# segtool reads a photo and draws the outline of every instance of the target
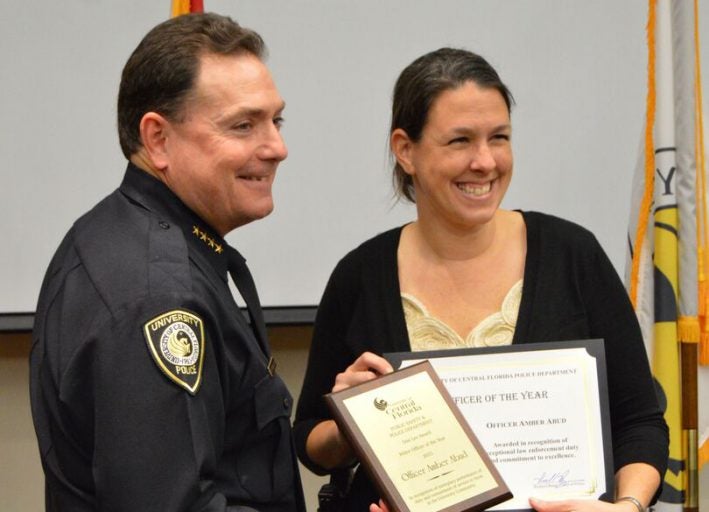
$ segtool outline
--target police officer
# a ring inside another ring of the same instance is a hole
[[[118,123],[121,148],[129,162],[120,187],[77,221],[61,243],[46,274],[38,304],[31,357],[31,393],[33,416],[46,478],[47,510],[185,511],[250,510],[281,512],[305,510],[290,434],[291,396],[275,371],[254,286],[242,256],[222,238],[231,230],[269,214],[273,208],[271,188],[278,165],[288,154],[280,133],[284,104],[262,59],[265,51],[261,36],[226,17],[210,14],[181,15],[157,26],[146,35],[124,66],[118,100]],[[230,274],[249,309],[250,322],[246,321],[228,288]]]

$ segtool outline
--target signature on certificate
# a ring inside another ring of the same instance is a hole
[[[545,472],[538,476],[532,479],[534,488],[556,488],[581,485],[586,480],[577,478],[577,479],[569,478],[570,470],[561,470],[563,471],[549,473]]]

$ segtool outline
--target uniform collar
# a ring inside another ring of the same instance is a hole
[[[119,190],[130,199],[157,216],[161,227],[163,223],[175,225],[182,230],[191,252],[195,251],[204,257],[223,280],[227,282],[227,244],[217,232],[184,204],[163,182],[129,162]]]

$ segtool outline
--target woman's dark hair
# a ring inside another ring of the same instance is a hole
[[[402,129],[413,142],[418,142],[428,118],[430,108],[439,95],[445,91],[458,88],[468,82],[472,82],[482,88],[494,89],[500,92],[509,112],[514,102],[512,95],[495,70],[484,58],[467,50],[450,48],[441,48],[418,58],[406,67],[399,76],[394,88],[392,110],[392,118],[390,134],[397,129]],[[399,163],[394,161],[393,178],[396,196],[415,202],[413,181],[410,175],[406,174]]]
[[[156,112],[173,121],[179,121],[184,110],[184,103],[193,89],[198,74],[200,57],[211,54],[224,55],[251,54],[262,60],[266,51],[263,40],[256,32],[242,27],[231,18],[211,13],[199,13],[179,16],[168,20],[150,30],[133,52],[123,69],[118,98],[117,112],[119,140],[123,154],[128,158],[142,147],[139,130],[140,121],[146,112]]]

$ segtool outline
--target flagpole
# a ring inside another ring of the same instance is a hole
[[[687,464],[686,473],[687,482],[685,487],[686,491],[685,500],[683,508],[683,512],[698,512],[698,406],[697,383],[697,344],[692,342],[681,342],[681,364],[682,414],[683,444],[687,452],[685,459]]]
[[[673,62],[676,150],[678,173],[677,189],[679,212],[679,257],[681,269],[679,285],[678,338],[680,342],[681,418],[683,457],[685,463],[684,480],[685,493],[683,507],[684,512],[698,512],[698,346],[701,336],[699,317],[699,249],[701,245],[699,234],[702,223],[699,213],[700,207],[700,196],[706,192],[698,187],[700,171],[697,167],[697,117],[701,108],[697,94],[697,87],[699,83],[698,38],[698,1],[672,0],[672,13]],[[688,196],[680,192],[681,187],[689,192]]]
[[[703,332],[709,339],[708,301],[705,258],[708,239],[701,122],[701,86],[699,64],[698,0],[648,0],[648,88],[646,110],[644,157],[640,159],[636,172],[637,190],[633,195],[634,203],[639,205],[636,218],[631,215],[632,245],[629,289],[653,363],[653,371],[665,399],[665,416],[670,432],[669,469],[663,477],[663,491],[655,508],[659,511],[682,510],[686,512],[699,512],[699,394],[700,390],[698,362]],[[676,171],[675,182],[671,193],[657,193],[654,175],[662,169],[667,173]],[[662,304],[676,303],[676,312],[667,311],[658,318],[654,313],[659,292]],[[652,209],[656,228],[650,230],[652,219],[646,217]],[[668,152],[658,153],[655,148],[663,148]]]

